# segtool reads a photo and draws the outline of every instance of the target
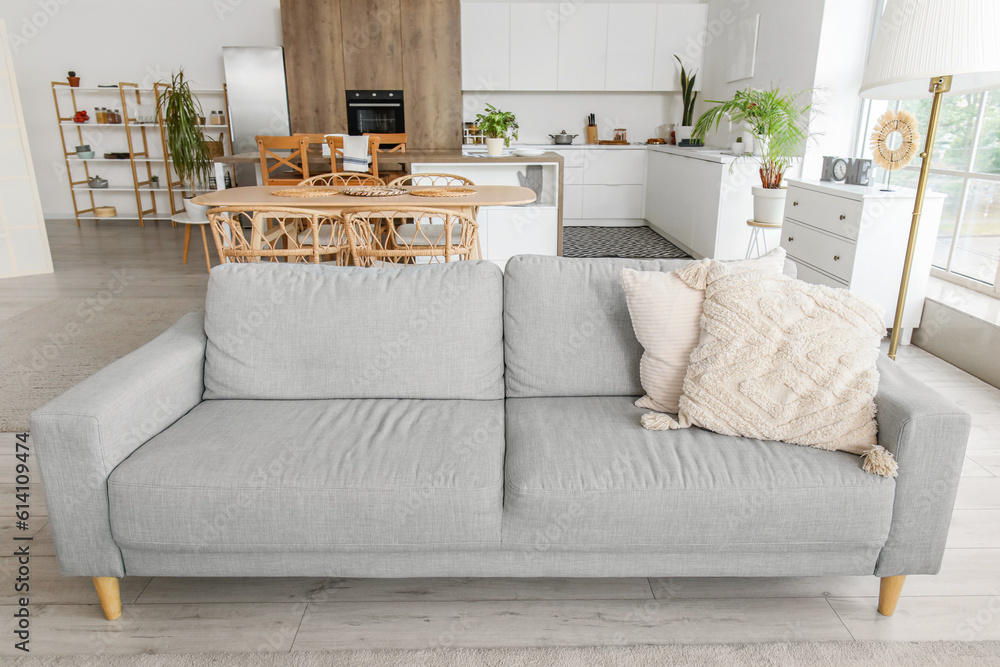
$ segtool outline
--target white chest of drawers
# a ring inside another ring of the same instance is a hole
[[[812,181],[789,180],[780,243],[798,266],[798,277],[807,282],[845,288],[873,299],[884,307],[887,326],[891,326],[895,312],[915,197],[913,189],[896,188],[894,192],[884,192],[879,189]],[[903,318],[903,339],[908,341],[912,328],[919,326],[945,195],[928,192],[925,199]]]

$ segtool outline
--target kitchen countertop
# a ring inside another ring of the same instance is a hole
[[[468,155],[459,150],[414,150],[401,153],[379,153],[379,165],[386,164],[434,163],[448,164],[453,163],[545,163],[563,163],[563,157],[556,153],[549,151],[540,156],[526,157],[515,156],[479,157]],[[260,158],[258,152],[246,152],[237,154],[214,157],[212,161],[224,164],[259,163]],[[325,164],[328,169],[330,164],[329,158],[316,154],[310,153],[310,166]],[[317,170],[315,173],[324,173]]]
[[[676,145],[636,143],[625,145],[579,144],[574,143],[569,145],[539,144],[516,144],[512,147],[538,148],[547,149],[553,151],[578,150],[649,150],[687,157],[715,163],[727,164],[733,162],[737,156],[724,149],[705,147],[681,147]]]

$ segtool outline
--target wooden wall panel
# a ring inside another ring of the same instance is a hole
[[[402,70],[408,140],[408,147],[423,149],[459,149],[462,141],[461,44],[461,15],[460,0],[400,0],[404,28],[402,32]]]
[[[338,0],[281,0],[281,15],[285,64],[291,132],[347,132],[347,127],[341,5]]]
[[[455,149],[461,146],[462,101],[461,88],[460,0],[280,0],[291,127],[293,132],[347,132],[345,89],[403,89],[406,108],[406,128],[409,149]]]
[[[340,0],[343,41],[343,57],[346,89],[400,90],[404,88],[402,65],[400,0]]]

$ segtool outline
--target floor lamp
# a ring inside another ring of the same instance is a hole
[[[918,183],[915,203],[893,325],[888,356],[894,360],[902,327],[903,313],[931,161],[940,108],[944,94],[964,94],[1000,87],[1000,0],[886,0],[877,35],[872,45],[860,93],[867,98],[894,100],[920,98],[930,93],[933,99]]]

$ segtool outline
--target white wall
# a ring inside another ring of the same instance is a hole
[[[6,37],[5,21],[0,21],[0,55],[0,175],[0,277],[27,275],[52,272],[52,265],[46,232],[24,129],[24,117],[20,103],[15,75],[10,67],[11,59]]]
[[[282,44],[279,0],[3,0],[0,4],[0,17],[6,21],[41,199],[46,217],[71,217],[72,207],[49,81],[64,80],[68,69],[76,71],[85,87],[127,81],[147,85],[166,79],[181,66],[197,88],[220,88],[224,80],[221,46],[274,46]],[[105,150],[126,150],[123,134],[119,137],[124,147]],[[129,209],[134,211],[134,198]]]
[[[728,100],[736,91],[747,87],[764,88],[773,84],[794,91],[816,90],[812,96],[802,96],[802,102],[815,102],[819,112],[810,125],[810,131],[818,133],[808,146],[802,165],[804,176],[818,176],[822,154],[852,155],[861,101],[858,94],[870,37],[875,0],[709,0],[708,23],[710,37],[705,52],[704,90],[700,96],[696,115],[707,109],[706,100]],[[755,14],[760,14],[756,67],[754,77],[733,82],[726,81],[731,55],[727,40],[729,27]],[[709,138],[709,145],[728,146],[733,135],[724,123],[718,134]]]
[[[636,142],[663,135],[662,124],[681,121],[680,96],[676,93],[659,93],[637,92],[628,93],[596,92],[502,92],[467,92],[463,94],[463,119],[474,122],[476,114],[483,111],[487,103],[515,114],[520,126],[518,143],[553,143],[548,134],[555,134],[564,129],[571,134],[579,134],[574,143],[585,143],[586,116],[592,112],[596,116],[600,139],[611,139],[615,128],[626,128],[629,141]]]

